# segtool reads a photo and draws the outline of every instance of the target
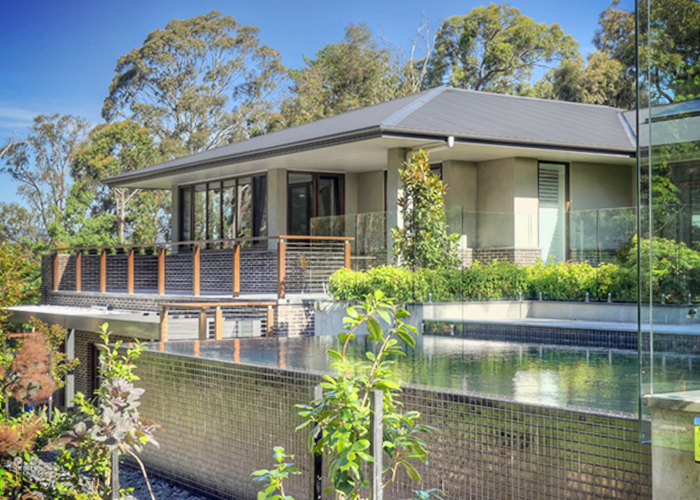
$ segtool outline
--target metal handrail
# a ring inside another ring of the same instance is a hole
[[[180,246],[185,245],[201,245],[217,243],[234,243],[252,241],[292,240],[331,241],[355,241],[354,237],[313,236],[301,235],[281,235],[277,236],[268,236],[237,238],[230,238],[203,240],[173,241],[167,242],[157,242],[145,244],[125,244],[102,246],[70,247],[64,248],[50,248],[47,253],[62,253],[95,250],[128,249],[158,247],[162,247],[176,245]]]
[[[232,243],[233,272],[232,293],[234,297],[240,296],[240,259],[241,247],[240,242],[247,241],[268,240],[278,240],[277,245],[277,278],[278,298],[283,299],[286,293],[286,263],[287,241],[329,241],[344,242],[344,267],[351,268],[351,248],[350,243],[355,238],[349,237],[290,235],[260,237],[172,242],[162,242],[151,244],[145,244],[81,247],[75,247],[51,250],[53,262],[53,291],[59,291],[60,273],[60,256],[73,252],[75,256],[75,292],[82,292],[82,258],[83,252],[91,250],[101,250],[100,254],[99,289],[102,294],[107,292],[107,250],[120,248],[129,249],[127,264],[127,294],[134,294],[135,280],[135,248],[152,247],[158,247],[158,295],[165,295],[165,245],[195,245],[192,250],[192,268],[193,296],[200,296],[200,263],[201,245],[222,242],[228,242]]]

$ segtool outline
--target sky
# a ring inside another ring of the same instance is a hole
[[[101,109],[119,57],[140,46],[150,31],[163,28],[172,19],[185,19],[216,10],[235,19],[242,24],[259,27],[260,42],[279,51],[286,67],[302,68],[304,56],[312,56],[326,44],[341,41],[348,23],[363,23],[392,42],[409,47],[422,18],[428,20],[434,31],[442,19],[455,15],[467,15],[472,8],[486,4],[477,0],[355,0],[351,1],[201,0],[122,0],[118,2],[61,0],[7,0],[4,4],[0,18],[0,145],[12,137],[20,139],[27,134],[33,117],[42,114],[70,114],[83,117],[94,125],[102,122]],[[568,1],[554,0],[511,0],[510,4],[539,23],[557,23],[580,43],[580,51],[585,55],[593,51],[592,41],[600,13],[611,4],[609,0]],[[17,184],[4,172],[0,177],[0,202],[22,201],[16,195]],[[629,10],[633,8],[633,0],[623,0],[621,5]]]

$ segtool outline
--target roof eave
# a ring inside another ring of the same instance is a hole
[[[296,142],[274,147],[254,150],[247,152],[189,162],[171,167],[144,170],[126,173],[108,178],[103,181],[108,187],[118,187],[136,182],[175,175],[186,172],[190,172],[214,167],[279,156],[331,146],[381,137],[382,131],[381,126],[374,126],[339,134],[326,136],[316,139]]]
[[[558,143],[539,141],[529,141],[496,137],[468,135],[445,132],[396,127],[379,124],[374,126],[334,135],[241,153],[183,163],[176,166],[150,169],[126,173],[106,179],[104,183],[111,187],[119,187],[141,182],[220,166],[237,164],[255,160],[275,157],[332,146],[382,137],[394,137],[407,139],[424,140],[446,139],[450,136],[454,137],[456,142],[466,144],[480,144],[488,146],[524,147],[536,149],[578,152],[634,157],[636,152],[634,147],[621,148],[593,145]]]
[[[634,157],[636,153],[636,148],[632,145],[627,148],[610,147],[606,146],[548,142],[544,141],[530,141],[514,139],[507,139],[499,137],[468,135],[444,132],[436,132],[396,127],[383,127],[384,136],[391,135],[409,138],[424,139],[429,140],[438,137],[447,139],[448,137],[453,136],[456,143],[473,144],[480,144],[494,146],[503,146],[507,147],[511,146],[538,149],[546,149],[577,152],[585,152],[597,154],[612,154],[618,156],[620,155]]]

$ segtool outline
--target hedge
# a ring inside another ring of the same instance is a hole
[[[520,291],[524,299],[537,299],[541,291],[547,300],[584,300],[587,292],[591,301],[606,301],[609,293],[615,301],[637,301],[636,240],[633,239],[618,255],[618,262],[593,266],[586,262],[576,263],[537,263],[533,265],[520,266],[506,261],[496,261],[485,265],[475,261],[469,268],[453,270],[408,269],[388,266],[379,267],[364,271],[339,270],[330,278],[329,291],[336,300],[359,300],[372,291],[379,290],[401,302],[426,302],[430,295],[433,301],[440,302],[459,300],[510,300],[518,298]],[[700,253],[688,248],[685,244],[654,237],[652,241],[653,255],[654,297],[658,301],[664,293],[668,302],[686,302],[688,292],[694,296],[700,296]],[[642,254],[648,256],[650,241],[642,239]],[[648,257],[643,262],[643,275],[648,278],[648,263]],[[642,290],[648,290],[648,279]]]

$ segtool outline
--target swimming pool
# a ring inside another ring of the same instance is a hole
[[[621,412],[635,414],[638,409],[638,365],[636,351],[489,341],[433,336],[418,336],[416,349],[406,348],[406,355],[395,360],[402,384],[474,395],[497,397],[523,403],[569,408],[580,408]],[[268,365],[307,372],[328,373],[332,370],[325,350],[339,348],[339,342],[334,336],[282,339],[233,339],[198,343],[188,342],[165,343],[166,352],[216,359]],[[653,373],[656,393],[700,388],[700,356],[665,354],[656,358]],[[364,351],[374,346],[364,338],[357,338],[349,351],[353,359],[361,359]]]
[[[651,465],[650,444],[640,441],[640,421],[634,413],[637,397],[635,356],[627,351],[578,349],[424,336],[407,357],[396,362],[405,385],[401,399],[406,410],[420,412],[422,421],[435,430],[424,437],[431,454],[427,466],[420,466],[424,489],[439,488],[448,500],[521,498],[536,499],[581,498],[651,499]],[[297,498],[307,498],[312,459],[307,446],[308,433],[294,431],[302,422],[297,405],[312,400],[315,387],[329,370],[325,350],[338,345],[334,337],[274,339],[239,339],[153,343],[138,361],[139,385],[145,389],[140,411],[161,424],[166,431],[159,436],[161,450],[145,449],[142,456],[150,471],[224,499],[256,499],[257,491],[249,473],[269,466],[272,446],[283,446],[305,475],[288,479],[284,489]],[[408,498],[416,485],[403,475],[384,495],[389,500]],[[371,344],[360,338],[350,349],[358,357]],[[676,364],[688,363],[688,358],[667,359],[665,370],[668,377]]]

